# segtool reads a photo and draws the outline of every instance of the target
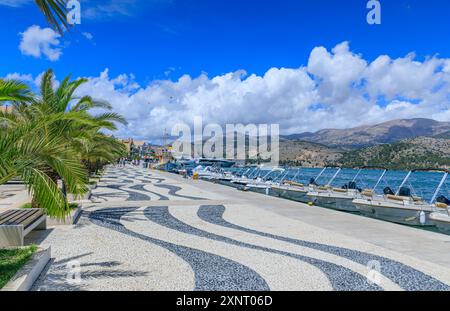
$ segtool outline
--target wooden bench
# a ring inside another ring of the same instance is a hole
[[[13,209],[0,214],[0,248],[24,246],[24,237],[35,229],[40,230],[46,230],[46,216],[44,210],[40,209]]]

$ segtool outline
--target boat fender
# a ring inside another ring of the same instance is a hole
[[[265,194],[268,195],[269,195],[269,188],[266,188],[265,190]]]
[[[424,225],[426,222],[426,215],[423,210],[422,212],[421,210],[420,214],[419,219],[421,225]]]
[[[310,206],[314,206],[314,203],[312,202],[308,202],[309,207]]]

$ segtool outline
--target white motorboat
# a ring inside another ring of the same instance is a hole
[[[436,210],[435,200],[448,175],[448,171],[444,171],[444,175],[435,192],[431,201],[426,202],[421,198],[412,194],[410,188],[405,186],[408,180],[414,172],[425,170],[415,170],[409,172],[402,182],[396,193],[394,194],[390,188],[386,188],[383,195],[377,195],[374,190],[362,192],[362,198],[353,199],[353,204],[365,215],[393,222],[410,225],[419,226],[432,226],[436,223],[430,219],[430,215]]]
[[[315,204],[319,206],[334,209],[341,211],[350,212],[354,213],[359,211],[357,207],[353,204],[353,200],[357,199],[362,197],[361,192],[365,191],[366,192],[371,190],[363,190],[358,188],[356,181],[357,179],[364,170],[373,169],[380,169],[377,167],[362,167],[357,170],[357,172],[351,181],[347,184],[340,188],[331,187],[331,184],[341,171],[336,172],[336,174],[326,187],[320,189],[316,188],[315,191],[308,193],[308,195]],[[381,178],[383,177],[387,170],[382,168],[383,172]]]
[[[198,166],[193,170],[193,174],[196,174],[200,180],[201,179],[211,181],[212,181],[223,176],[223,170],[217,167],[209,166],[208,167]]]
[[[356,181],[361,172],[366,169],[373,169],[373,167],[364,167],[358,169],[352,180],[345,185],[341,188],[332,187],[331,185],[341,171],[341,169],[339,169],[330,181],[327,186],[323,187],[318,187],[314,189],[314,191],[308,193],[307,196],[317,205],[323,207],[349,212],[359,212],[358,208],[353,204],[353,199],[361,198],[361,194],[362,190],[358,189]],[[385,174],[386,170],[384,169],[382,176]]]
[[[323,168],[322,170],[316,178],[312,178],[309,185],[305,185],[301,183],[295,181],[300,173],[302,169],[299,169],[296,175],[289,181],[284,180],[279,184],[274,184],[271,188],[274,194],[280,197],[286,198],[292,200],[304,203],[311,203],[307,195],[308,192],[314,191],[315,187],[319,187],[318,186],[315,181],[318,180],[326,170],[328,168]]]
[[[246,186],[248,184],[252,182],[259,172],[259,167],[252,167],[254,168],[250,168],[240,176],[232,178],[229,185],[235,188],[242,188]]]
[[[264,175],[262,177],[258,177],[243,187],[242,190],[247,191],[252,191],[268,195],[272,194],[271,193],[271,189],[272,185],[276,183],[277,179],[277,178],[273,179],[269,177],[275,172],[280,174],[276,177],[279,177],[283,175],[282,173],[286,170],[279,168],[273,168]]]
[[[435,207],[435,211],[434,212],[430,214],[429,218],[436,226],[439,230],[445,233],[450,233],[450,199],[448,199],[450,196],[445,197],[444,194],[436,199]]]

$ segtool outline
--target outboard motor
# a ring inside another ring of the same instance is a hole
[[[447,205],[450,205],[450,199],[448,199],[444,196],[441,196],[437,198],[436,201],[436,202],[441,203],[443,203]]]
[[[383,191],[384,194],[387,195],[395,195],[395,194],[391,188],[390,187],[386,187]]]
[[[411,189],[407,187],[404,187],[400,188],[399,192],[399,196],[407,197],[411,197]]]
[[[311,178],[309,183],[310,185],[319,186],[316,182],[314,178]]]
[[[357,185],[356,182],[352,182],[354,181],[348,183],[348,189],[352,189],[353,190],[357,189]]]

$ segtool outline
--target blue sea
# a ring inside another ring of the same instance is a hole
[[[427,172],[419,171],[412,174],[405,185],[410,188],[413,195],[421,197],[426,201],[430,201],[444,174],[443,172]],[[395,193],[407,175],[408,171],[388,171],[385,175],[380,183],[375,190],[378,193],[383,193],[383,188],[390,187]],[[382,170],[362,170],[355,180],[358,188],[365,189],[373,189],[383,172]],[[311,178],[316,178],[323,169],[317,168],[301,168],[298,175],[298,168],[291,168],[285,180],[293,180],[295,175],[297,175],[294,181],[305,184],[308,184]],[[342,169],[331,184],[334,187],[341,187],[354,179],[358,172],[358,169]],[[327,185],[338,170],[337,168],[329,168],[315,181],[321,185]],[[274,179],[286,173],[276,172],[266,175],[268,171],[261,170],[258,174],[254,174],[250,177],[261,177],[265,176]],[[449,176],[438,194],[443,195],[450,199],[450,176]]]

